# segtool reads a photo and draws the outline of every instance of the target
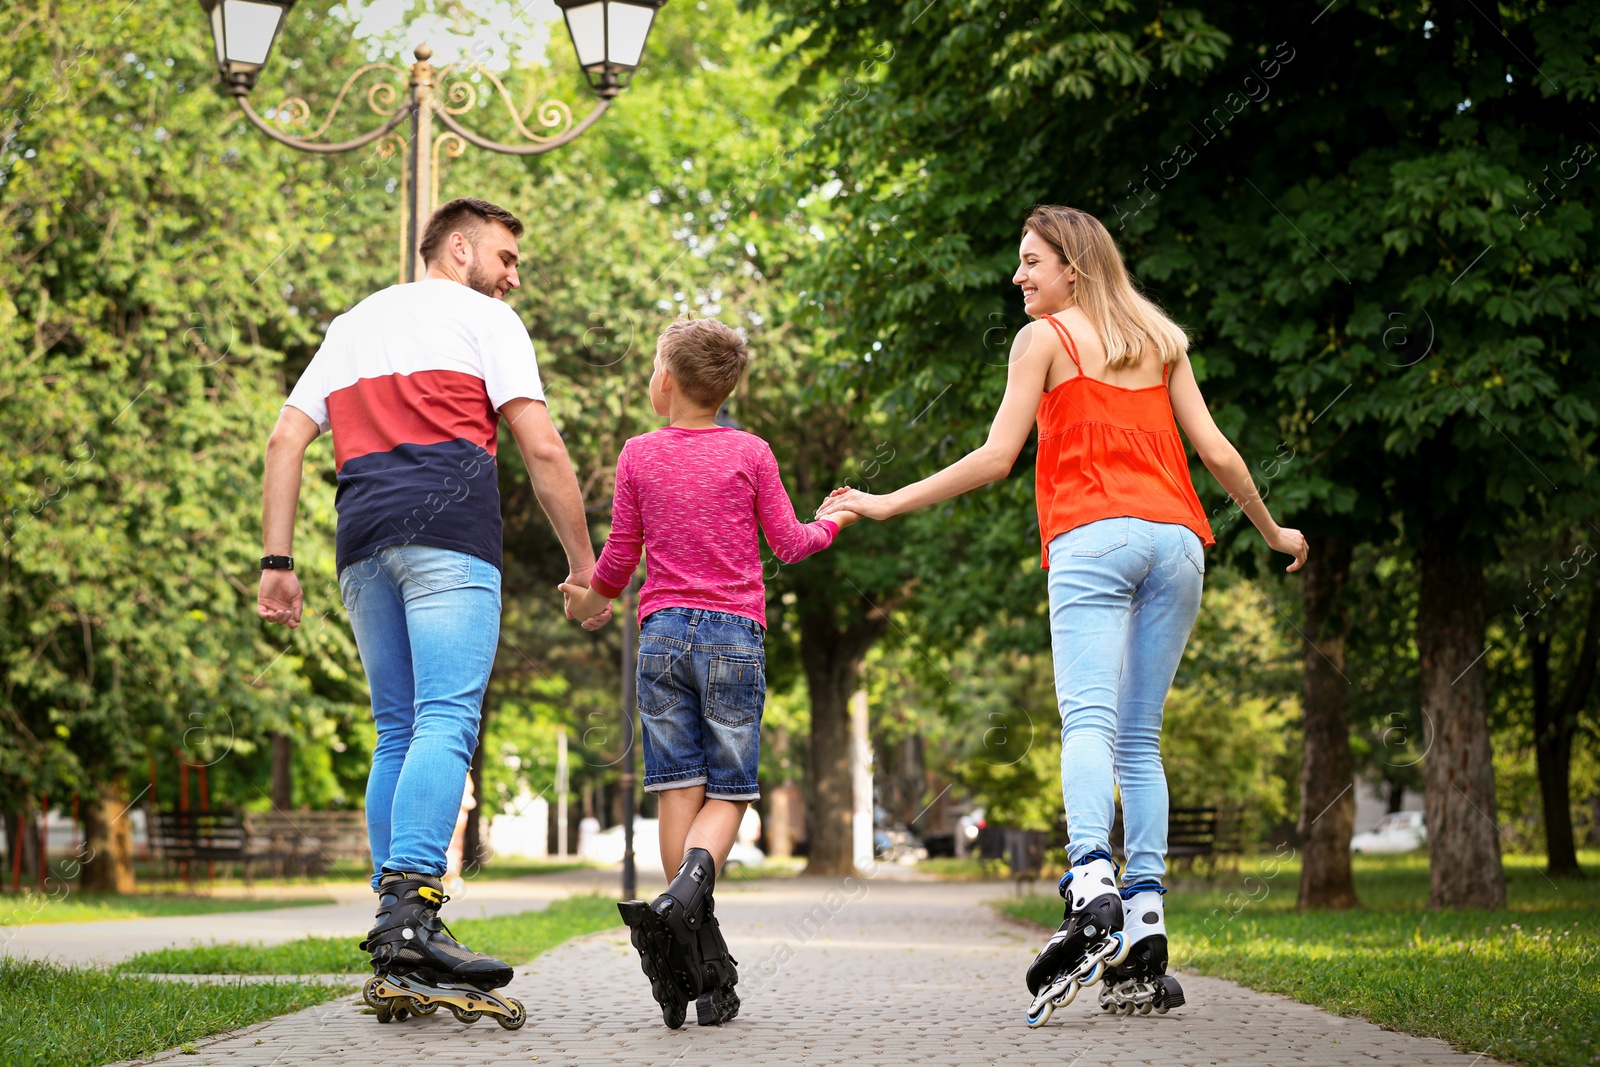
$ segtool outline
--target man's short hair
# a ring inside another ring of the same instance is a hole
[[[511,212],[480,198],[464,197],[450,201],[436,209],[425,226],[419,250],[425,264],[431,264],[451,233],[460,231],[474,246],[484,225],[493,221],[504,225],[514,237],[520,237],[525,230],[522,224]]]
[[[658,350],[667,369],[671,371],[681,389],[691,400],[709,407],[719,407],[737,386],[750,358],[746,343],[738,332],[715,319],[694,319],[682,317],[667,327],[659,337]]]

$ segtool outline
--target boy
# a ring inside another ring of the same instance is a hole
[[[740,334],[714,319],[674,322],[660,336],[649,391],[655,413],[668,417],[669,426],[627,441],[618,460],[611,532],[587,589],[570,581],[559,588],[571,598],[570,617],[593,621],[624,590],[643,552],[648,556],[647,579],[640,596],[638,701],[643,729],[646,792],[660,793],[660,846],[669,888],[648,905],[636,900],[618,904],[668,1027],[682,1027],[689,1000],[696,1000],[699,1025],[721,1025],[737,1015],[736,970],[714,914],[712,895],[717,868],[727,856],[747,805],[758,798],[759,731],[765,692],[765,597],[757,526],[782,562],[793,563],[827,547],[857,516],[845,511],[806,525],[797,520],[769,446],[756,435],[716,424],[716,414],[739,381],[750,356]]]

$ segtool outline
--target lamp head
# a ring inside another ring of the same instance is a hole
[[[235,96],[246,96],[254,86],[260,71],[266,62],[286,15],[297,0],[199,0],[211,24],[219,72],[230,93]]]
[[[593,89],[603,98],[613,98],[625,88],[639,65],[655,16],[666,0],[555,0],[563,12],[579,64]]]

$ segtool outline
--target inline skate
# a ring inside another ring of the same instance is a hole
[[[631,941],[640,956],[642,970],[651,982],[652,994],[661,1007],[665,1024],[674,1030],[684,1026],[689,1001],[695,1001],[698,1025],[722,1025],[736,1016],[741,1004],[734,987],[737,981],[736,961],[730,954],[714,913],[715,862],[708,850],[690,848],[669,888],[648,905],[638,900],[618,903],[619,912],[631,932]]]
[[[364,985],[363,995],[381,1023],[431,1015],[442,1005],[448,1007],[458,1021],[471,1024],[487,1013],[506,1030],[520,1029],[527,1017],[521,1002],[491,992],[512,980],[514,970],[502,961],[470,950],[455,939],[439,917],[439,908],[450,898],[443,893],[441,879],[420,873],[384,873],[377,891],[381,897],[374,926],[359,947],[371,954],[375,976]]]
[[[1167,975],[1168,949],[1164,919],[1163,890],[1159,883],[1140,883],[1123,890],[1123,932],[1130,945],[1126,960],[1106,971],[1099,997],[1101,1008],[1107,1013],[1149,1014],[1152,1010],[1161,1015],[1186,1002],[1178,980]]]
[[[1072,1002],[1080,989],[1100,981],[1107,968],[1121,964],[1128,954],[1128,943],[1123,933],[1123,906],[1116,885],[1116,870],[1108,854],[1097,851],[1085,857],[1065,874],[1058,887],[1065,902],[1064,919],[1059,929],[1039,953],[1027,973],[1027,985],[1034,998],[1025,1017],[1031,1029],[1045,1024],[1054,1009]]]

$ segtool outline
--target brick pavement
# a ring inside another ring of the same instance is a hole
[[[219,1067],[326,1067],[354,1064],[425,1064],[431,1067],[641,1065],[1006,1064],[1095,1065],[1422,1065],[1488,1067],[1496,1060],[1453,1051],[1442,1042],[1400,1034],[1215,979],[1182,975],[1188,1004],[1165,1016],[1111,1016],[1100,1013],[1092,993],[1061,1010],[1038,1032],[1026,1028],[1023,974],[1043,934],[1002,920],[982,903],[1005,891],[996,885],[804,879],[718,887],[719,912],[741,970],[742,1013],[726,1028],[696,1028],[666,1030],[622,928],[569,942],[521,969],[508,992],[526,1002],[531,1018],[521,1031],[505,1032],[488,1019],[466,1027],[441,1010],[430,1018],[380,1025],[355,996],[197,1044],[197,1055],[168,1053],[155,1060]]]

